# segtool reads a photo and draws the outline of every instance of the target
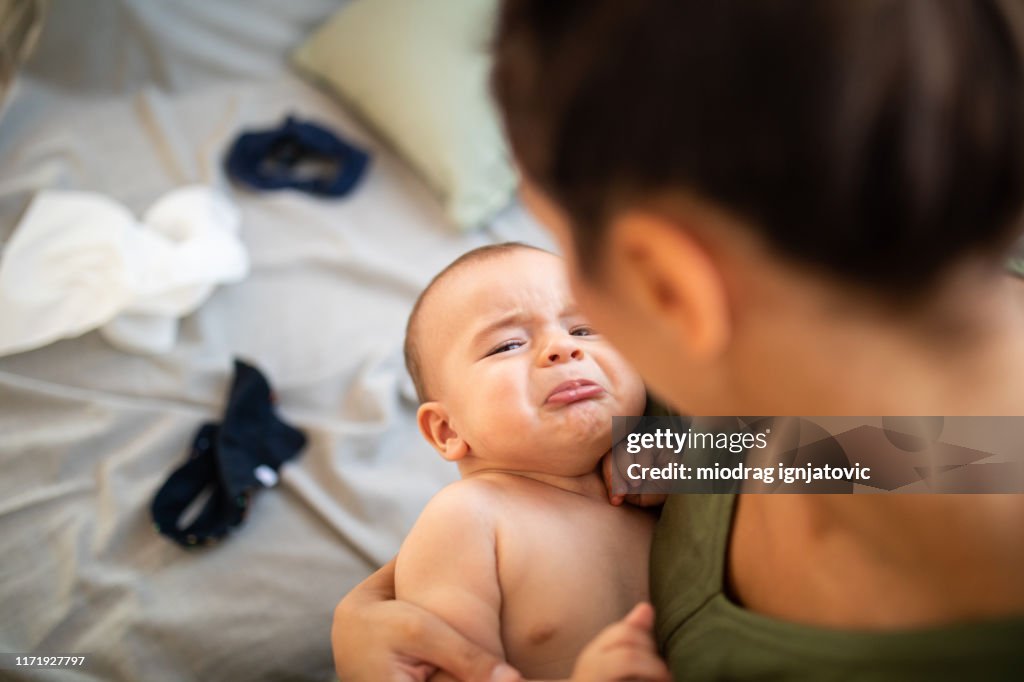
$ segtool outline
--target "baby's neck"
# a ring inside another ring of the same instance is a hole
[[[459,467],[463,479],[484,476],[491,477],[514,476],[532,480],[567,492],[607,502],[608,494],[602,477],[597,470],[578,476],[569,476],[533,471],[528,471],[484,466],[469,468]]]

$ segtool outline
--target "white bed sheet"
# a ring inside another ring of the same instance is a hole
[[[417,293],[433,274],[459,254],[478,245],[511,239],[551,246],[536,224],[514,205],[484,231],[461,235],[445,225],[441,206],[416,176],[327,96],[302,82],[282,63],[286,52],[338,4],[319,0],[296,2],[56,1],[38,53],[23,75],[0,123],[0,244],[7,239],[34,192],[51,187],[102,191],[139,212],[161,194],[184,183],[205,182],[228,188],[244,213],[242,236],[252,259],[252,274],[243,283],[218,289],[199,311],[182,321],[177,346],[166,356],[146,357],[116,351],[95,332],[0,360],[0,652],[87,653],[90,665],[81,671],[34,672],[30,679],[172,680],[333,679],[328,637],[331,613],[340,596],[393,554],[428,497],[457,474],[419,438],[400,348],[405,319]],[[160,482],[180,463],[199,424],[220,416],[236,355],[261,367],[277,391],[281,413],[310,437],[303,455],[283,468],[280,486],[258,493],[246,524],[220,545],[188,553],[154,533],[147,507]],[[253,194],[229,186],[220,165],[228,144],[243,127],[275,124],[288,112],[320,121],[373,151],[373,168],[352,198],[329,201],[293,193]],[[150,55],[143,66],[130,61],[137,54]],[[126,58],[120,74],[111,68]]]

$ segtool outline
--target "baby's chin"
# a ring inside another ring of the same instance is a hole
[[[552,432],[553,437],[564,441],[571,439],[576,442],[595,439],[605,442],[611,437],[612,427],[612,418],[622,414],[614,403],[598,400],[586,400],[570,404],[548,414],[549,420],[545,425],[545,429]]]

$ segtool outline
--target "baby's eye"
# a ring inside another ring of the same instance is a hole
[[[487,356],[489,356],[505,352],[516,349],[522,346],[524,342],[512,340],[504,342],[487,353]]]
[[[570,332],[570,334],[576,336],[590,336],[596,333],[591,327],[587,326],[580,326],[573,328]]]

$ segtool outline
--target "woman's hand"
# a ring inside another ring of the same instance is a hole
[[[615,469],[612,452],[608,452],[602,459],[602,475],[608,492],[609,500],[612,505],[619,506],[626,502],[641,507],[662,506],[667,498],[667,494],[638,493],[640,494],[629,493],[630,483]]]
[[[333,654],[337,675],[345,682],[425,682],[435,671],[444,670],[463,682],[518,682],[522,679],[516,671],[492,655],[468,640],[436,616],[411,604],[394,600],[394,559],[365,580],[341,600],[335,610],[331,636]]]
[[[572,682],[625,682],[629,681],[652,682],[671,682],[671,675],[665,663],[658,656],[652,633],[654,615],[653,608],[648,604],[641,602],[626,617],[602,630],[585,648],[576,661],[572,677]]]

